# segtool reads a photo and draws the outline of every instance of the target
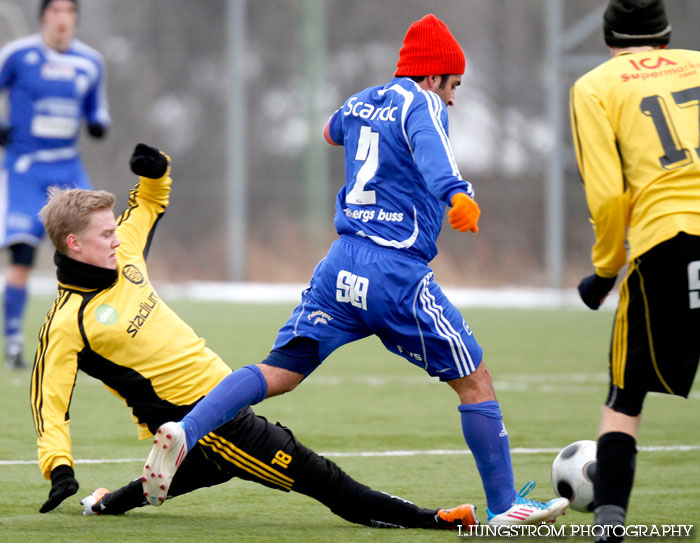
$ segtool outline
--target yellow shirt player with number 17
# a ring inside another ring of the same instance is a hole
[[[700,359],[700,164],[700,52],[667,48],[671,31],[662,0],[611,0],[604,16],[604,36],[613,58],[581,77],[571,88],[570,107],[575,150],[596,240],[591,254],[595,273],[583,279],[578,289],[585,304],[596,310],[613,286],[618,273],[628,263],[628,272],[621,284],[611,349],[609,394],[604,407],[597,450],[597,475],[594,484],[595,525],[624,525],[633,482],[637,435],[646,392],[659,392],[687,397]],[[613,536],[597,538],[608,543],[621,540]]]

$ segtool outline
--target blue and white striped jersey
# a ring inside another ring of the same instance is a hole
[[[437,94],[424,90],[410,78],[396,78],[384,86],[371,87],[351,96],[330,118],[327,134],[334,143],[345,146],[346,181],[336,200],[335,226],[339,234],[359,235],[386,247],[393,247],[426,261],[432,260],[438,252],[436,242],[441,229],[445,208],[455,193],[464,192],[473,198],[473,188],[460,174],[449,142],[446,106]]]
[[[58,52],[46,46],[38,33],[7,43],[0,51],[0,91],[9,90],[8,123],[12,129],[10,142],[6,147],[6,153],[15,155],[77,147],[78,139],[83,120],[90,124],[99,124],[106,128],[110,123],[104,84],[104,62],[100,53],[75,38],[66,52]]]

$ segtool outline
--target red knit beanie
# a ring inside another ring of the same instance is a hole
[[[395,77],[404,76],[420,76],[448,74],[453,75],[462,75],[465,70],[465,56],[460,46],[446,25],[433,14],[428,14],[410,26],[405,36],[402,48],[400,49],[398,62]]]

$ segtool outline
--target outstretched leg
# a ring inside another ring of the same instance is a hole
[[[468,376],[447,382],[458,394],[461,402],[459,408],[463,434],[466,442],[473,454],[484,486],[489,511],[495,514],[501,513],[510,507],[516,496],[508,435],[502,420],[500,406],[493,391],[491,375],[483,362]]]
[[[468,526],[478,524],[474,505],[466,504],[449,510],[443,509],[426,509],[400,497],[373,489],[353,479],[331,460],[318,455],[297,442],[296,447],[298,457],[303,459],[297,471],[297,480],[292,490],[310,496],[327,506],[333,513],[350,522],[367,526],[391,528],[457,529],[457,526]]]
[[[569,503],[565,498],[556,498],[547,502],[541,502],[525,498],[535,484],[526,484],[519,494],[515,491],[509,441],[499,404],[495,397],[490,373],[482,361],[474,372],[465,377],[447,382],[459,395],[461,403],[459,407],[464,438],[475,459],[486,495],[488,520],[490,524],[537,524],[547,521],[554,521],[556,517],[565,511]]]

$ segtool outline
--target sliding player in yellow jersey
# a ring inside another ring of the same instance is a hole
[[[627,275],[622,282],[611,347],[609,394],[603,410],[598,445],[595,491],[595,524],[613,526],[624,524],[633,483],[637,436],[644,398],[648,392],[659,392],[687,397],[697,369],[700,352],[700,94],[700,52],[667,48],[671,32],[662,0],[611,0],[604,16],[604,36],[613,58],[581,77],[571,88],[570,106],[574,143],[596,240],[591,254],[595,272],[581,281],[578,289],[585,304],[596,310],[612,288],[621,269],[628,263]],[[622,539],[612,532],[598,541],[614,542]]]
[[[78,369],[101,381],[130,408],[141,438],[151,437],[163,422],[183,416],[231,370],[159,296],[149,278],[146,259],[156,225],[168,206],[171,182],[169,159],[157,150],[139,143],[131,159],[131,170],[141,178],[130,194],[129,206],[116,221],[113,212],[114,196],[108,192],[77,189],[53,191],[41,213],[48,235],[56,247],[58,296],[41,330],[31,383],[31,401],[38,438],[39,468],[53,486],[40,512],[49,512],[78,491],[71,448],[69,410]],[[465,504],[449,510],[425,509],[386,493],[375,491],[349,477],[337,465],[300,444],[289,429],[269,422],[248,409],[204,437],[185,457],[167,496],[172,497],[239,477],[279,490],[300,492],[320,501],[345,520],[366,525],[441,529],[476,524],[473,505]],[[83,501],[85,514],[118,514],[146,504],[140,478],[113,493],[100,488]]]

